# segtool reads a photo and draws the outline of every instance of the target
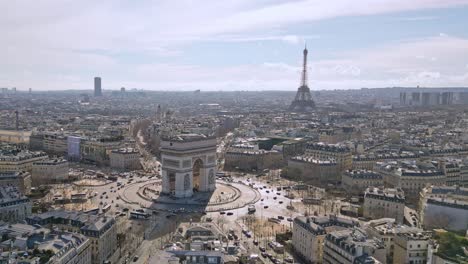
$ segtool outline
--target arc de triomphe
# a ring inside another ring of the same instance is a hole
[[[164,139],[161,143],[162,179],[162,194],[171,195],[180,198],[191,197],[194,191],[207,192],[211,192],[215,190],[216,186],[216,154],[217,142],[215,137],[206,137],[202,135],[194,134],[183,134],[174,136],[169,139]]]

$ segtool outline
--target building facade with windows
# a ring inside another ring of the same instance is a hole
[[[54,159],[49,159],[36,162],[33,163],[32,172],[31,174],[32,178],[32,185],[37,186],[45,184],[53,184],[66,182],[69,178],[69,164],[67,160],[60,158]]]
[[[405,198],[404,193],[401,189],[382,188],[374,187],[370,187],[365,190],[364,194],[363,215],[365,217],[373,219],[386,218],[395,218],[397,223],[402,224],[404,219]]]
[[[310,217],[299,216],[294,219],[293,226],[292,242],[294,250],[302,259],[304,261],[308,263],[320,263],[323,259],[323,246],[325,237],[328,232],[332,230],[341,230],[357,226],[357,222],[347,219],[334,216]]]

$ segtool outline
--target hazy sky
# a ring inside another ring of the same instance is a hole
[[[118,0],[109,1],[83,0],[0,0],[0,87],[15,87],[22,91],[31,87],[35,90],[93,89],[93,76],[101,76],[103,89],[138,88],[157,90],[296,90],[299,84],[302,49],[306,40],[309,51],[309,85],[313,90],[400,86],[468,86],[468,0],[212,0]]]

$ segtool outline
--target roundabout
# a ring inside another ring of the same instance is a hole
[[[133,204],[138,204],[142,207],[158,210],[169,211],[204,212],[222,211],[241,208],[254,203],[260,200],[260,193],[251,187],[241,183],[235,183],[220,181],[216,181],[216,189],[212,192],[195,192],[192,198],[177,198],[170,196],[161,194],[161,180],[153,180],[151,181],[137,182],[126,186],[120,196],[123,201]]]

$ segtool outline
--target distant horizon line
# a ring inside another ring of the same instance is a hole
[[[133,88],[125,88],[125,92],[197,92],[195,91],[204,92],[297,92],[297,89],[293,90],[228,90],[204,90],[200,89],[182,90],[156,90]],[[402,86],[394,86],[392,87],[365,87],[357,88],[337,89],[333,89],[311,90],[311,92],[337,91],[360,90],[365,90],[388,89],[457,89],[468,89],[468,86],[453,86],[455,87],[447,86],[438,87]],[[51,90],[41,90],[43,89],[35,90],[32,87],[25,90],[23,89],[16,89],[16,92],[21,93],[29,93],[29,89],[31,89],[31,93],[38,92],[87,92],[94,93],[94,89],[73,89]],[[117,89],[102,89],[102,93],[109,92],[115,92],[122,93],[121,88]],[[4,87],[0,87],[0,89],[8,89],[8,91],[12,91],[13,86],[12,88]]]

